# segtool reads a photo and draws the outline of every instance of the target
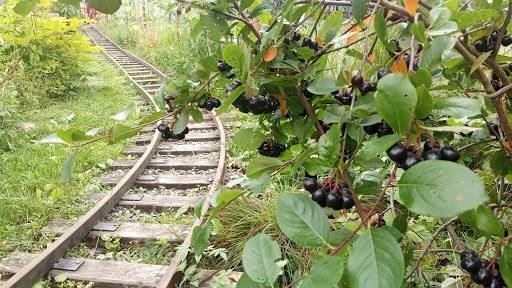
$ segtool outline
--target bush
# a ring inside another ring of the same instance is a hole
[[[81,34],[80,27],[85,21],[78,19],[67,19],[59,17],[53,17],[49,12],[50,6],[43,3],[37,7],[37,17],[23,17],[16,14],[9,8],[9,1],[0,12],[0,36],[4,43],[1,51],[0,66],[5,71],[14,66],[12,75],[5,75],[15,87],[22,101],[37,102],[43,98],[53,98],[66,95],[73,91],[84,75],[83,64],[91,60],[89,53],[95,51],[87,37]]]

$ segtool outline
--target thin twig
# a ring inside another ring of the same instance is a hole
[[[415,272],[418,268],[420,263],[424,257],[428,252],[430,247],[433,243],[436,238],[440,235],[440,233],[452,223],[457,220],[457,217],[454,217],[446,222],[437,229],[432,236],[425,246],[422,253],[416,261],[413,267],[407,274],[404,278],[406,280],[410,278]]]

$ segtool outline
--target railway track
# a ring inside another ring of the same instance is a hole
[[[110,174],[97,179],[99,183],[113,187],[111,191],[100,196],[93,208],[75,223],[54,222],[41,232],[60,236],[41,253],[35,254],[15,252],[0,262],[0,273],[3,279],[8,278],[2,287],[29,287],[46,275],[54,276],[65,275],[67,279],[85,282],[94,282],[94,287],[175,287],[180,281],[181,274],[178,269],[184,257],[175,253],[167,265],[155,265],[117,261],[100,260],[92,258],[69,258],[65,255],[70,249],[80,244],[90,248],[92,256],[105,235],[119,240],[121,244],[127,246],[150,240],[162,239],[175,244],[182,251],[188,251],[192,235],[191,231],[203,221],[203,216],[194,218],[186,224],[141,223],[137,221],[127,221],[118,217],[120,211],[134,211],[138,213],[149,213],[150,217],[157,217],[162,213],[189,210],[203,198],[202,216],[207,211],[210,200],[223,177],[225,157],[225,138],[223,124],[213,112],[204,111],[205,123],[188,123],[190,131],[183,141],[163,141],[154,126],[143,130],[130,141],[136,145],[123,151],[132,158],[113,161]],[[159,88],[165,75],[150,64],[121,48],[92,26],[85,26],[84,31],[96,45],[101,46],[104,56],[113,63],[123,72],[148,104],[143,108],[149,112],[160,110],[152,98]],[[203,270],[203,274],[206,280],[212,275],[213,271]],[[201,287],[212,287],[208,281],[204,281]]]

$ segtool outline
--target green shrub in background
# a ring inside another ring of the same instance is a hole
[[[32,17],[23,17],[13,12],[12,3],[8,1],[0,10],[0,31],[1,47],[0,68],[7,73],[1,79],[9,79],[2,82],[1,86],[9,84],[14,85],[15,89],[19,95],[21,102],[37,103],[45,99],[70,95],[85,74],[83,64],[91,59],[90,52],[94,51],[87,37],[81,33],[80,26],[84,24],[84,20],[73,18],[69,19],[53,16],[56,14],[50,12],[54,7],[50,1],[44,1],[39,3]]]

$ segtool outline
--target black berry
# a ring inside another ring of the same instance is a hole
[[[404,161],[407,156],[408,149],[404,145],[400,143],[396,143],[386,151],[387,154],[392,161],[396,162],[400,162]]]
[[[326,195],[325,191],[321,188],[316,190],[312,193],[312,200],[314,201],[322,207],[325,207],[326,205]]]
[[[491,272],[488,268],[482,267],[480,267],[478,271],[474,274],[472,274],[472,278],[475,283],[484,285],[485,286],[490,285],[492,280],[492,277]]]
[[[424,160],[442,160],[441,158],[440,151],[436,149],[432,150],[426,151],[424,151],[423,156]]]
[[[394,132],[393,130],[387,123],[383,122],[378,126],[377,127],[377,135],[380,137],[387,135],[395,133]]]
[[[304,182],[304,186],[305,190],[310,191],[308,192],[313,192],[317,190],[318,188],[318,183],[316,179],[314,178],[306,178]]]
[[[297,41],[299,41],[301,38],[301,34],[298,32],[294,32],[292,38],[292,40]]]
[[[223,72],[227,72],[231,70],[232,68],[231,66],[224,61],[222,60],[218,60],[218,64],[217,67],[219,71],[223,73]]]
[[[505,35],[502,40],[502,42],[501,42],[503,46],[508,46],[512,44],[512,37],[508,36],[510,35]]]
[[[409,152],[405,159],[401,162],[401,165],[402,169],[406,170],[410,168],[420,162],[420,161],[413,152]]]
[[[363,86],[364,82],[364,80],[362,76],[360,75],[354,75],[351,80],[351,84],[355,87],[361,88]]]
[[[335,210],[341,210],[343,207],[343,200],[341,196],[336,193],[328,193],[326,197],[325,203],[327,207],[329,207]]]
[[[450,146],[445,146],[447,147],[443,147],[440,151],[441,159],[444,160],[455,162],[459,159],[460,156],[458,150]]]
[[[437,141],[433,140],[427,140],[424,144],[423,149],[425,152],[431,150],[439,148],[439,143]]]
[[[469,258],[464,258],[462,259],[461,260],[461,268],[470,273],[471,274],[476,273],[480,268],[480,264],[478,260],[479,259]]]
[[[474,45],[476,50],[480,52],[486,52],[487,48],[487,40],[486,38],[482,38],[478,40],[474,43]]]
[[[501,288],[505,287],[501,279],[495,278],[494,277],[488,287],[489,288]]]
[[[341,196],[344,210],[345,209],[350,209],[355,205],[354,198],[353,200],[351,193],[347,191],[346,193],[342,193]]]

